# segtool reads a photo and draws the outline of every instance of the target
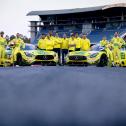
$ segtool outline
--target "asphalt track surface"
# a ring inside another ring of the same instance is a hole
[[[102,68],[92,67],[58,67],[60,66],[53,67],[49,66],[47,67],[37,66],[33,66],[35,67],[0,68],[0,126],[126,126],[126,68],[110,68],[106,67]]]

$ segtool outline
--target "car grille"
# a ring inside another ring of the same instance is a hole
[[[88,59],[84,56],[69,56],[69,60],[85,60]]]
[[[50,55],[38,55],[38,57],[37,55],[35,59],[40,60],[53,60],[54,58],[54,56]]]

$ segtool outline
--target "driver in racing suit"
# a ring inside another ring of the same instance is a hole
[[[105,38],[107,37],[103,37],[103,38],[100,42],[100,46],[105,47],[108,43],[107,39]]]
[[[21,48],[25,48],[25,45],[24,41],[20,38],[20,34],[18,33],[17,33],[15,38],[10,41],[8,45],[11,46],[12,46],[13,51],[12,52],[13,60],[16,59],[16,55]]]
[[[0,32],[0,66],[3,62],[4,64],[5,56],[5,50],[7,43],[6,39],[4,37],[4,32]]]
[[[106,37],[102,37],[104,38],[100,41],[100,46],[104,47],[107,54],[107,55],[109,62],[108,61],[109,64],[107,65],[111,66],[113,63],[113,55],[111,50],[112,48],[111,49],[111,44],[108,42]]]
[[[121,60],[120,51],[120,50],[123,44],[124,46],[125,42],[121,37],[120,39],[118,32],[115,32],[114,36],[111,41],[112,46],[113,50],[112,50],[114,61],[115,62],[119,62],[119,64]]]
[[[83,36],[82,34],[82,38],[81,49],[83,51],[89,51],[90,49],[90,41],[87,37],[85,33]]]

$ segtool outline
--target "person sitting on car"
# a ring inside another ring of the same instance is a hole
[[[8,46],[10,46],[13,50],[13,55],[16,55],[21,48],[25,48],[25,44],[23,40],[20,38],[20,34],[18,32],[15,37],[9,42]]]
[[[100,46],[106,47],[108,43],[107,38],[106,40],[106,36],[105,38],[104,36],[100,42]]]
[[[25,43],[24,42],[21,38],[19,33],[17,33],[15,37],[9,42],[9,45],[12,41],[14,43],[15,47],[19,48],[20,50],[21,46],[23,49],[25,47]]]

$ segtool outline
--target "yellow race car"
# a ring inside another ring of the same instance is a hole
[[[122,47],[120,50],[121,50],[120,53],[120,60],[118,59],[114,61],[113,58],[113,56],[112,51],[111,51],[107,48],[96,45],[95,44],[92,48],[92,50],[95,50],[95,52],[90,51],[90,56],[88,58],[88,63],[92,64],[96,64],[98,66],[105,66],[107,65],[112,66],[116,66],[125,67],[126,65],[126,47],[124,44]]]
[[[95,65],[99,67],[103,67],[108,65],[112,65],[112,61],[111,58],[112,60],[112,55],[109,53],[112,51],[108,52],[107,49],[108,48],[103,47],[98,44],[92,46],[90,51],[88,51],[89,54],[87,58],[87,62],[91,65]]]
[[[36,46],[32,44],[25,44],[25,47],[23,47],[16,49],[16,52],[15,50],[14,52],[15,48],[8,46],[7,45],[6,51],[6,55],[5,64],[10,65],[17,65],[21,66],[28,65],[39,64],[44,65],[42,64],[47,65],[56,65],[58,61],[58,57],[56,53],[52,51],[44,51],[36,48]]]
[[[73,65],[71,66],[76,65],[79,66],[77,65],[81,66],[85,66],[83,65],[87,66],[88,64],[87,59],[88,53],[83,51],[72,51],[74,52],[69,52],[65,59],[66,61],[66,65],[71,65],[69,66]]]
[[[66,64],[69,65],[82,65],[86,66],[91,65],[102,66],[100,67],[106,66],[111,62],[110,57],[112,55],[109,55],[105,48],[100,46],[99,44],[95,45],[92,46],[90,51],[76,51],[68,53],[68,55],[66,57]]]

